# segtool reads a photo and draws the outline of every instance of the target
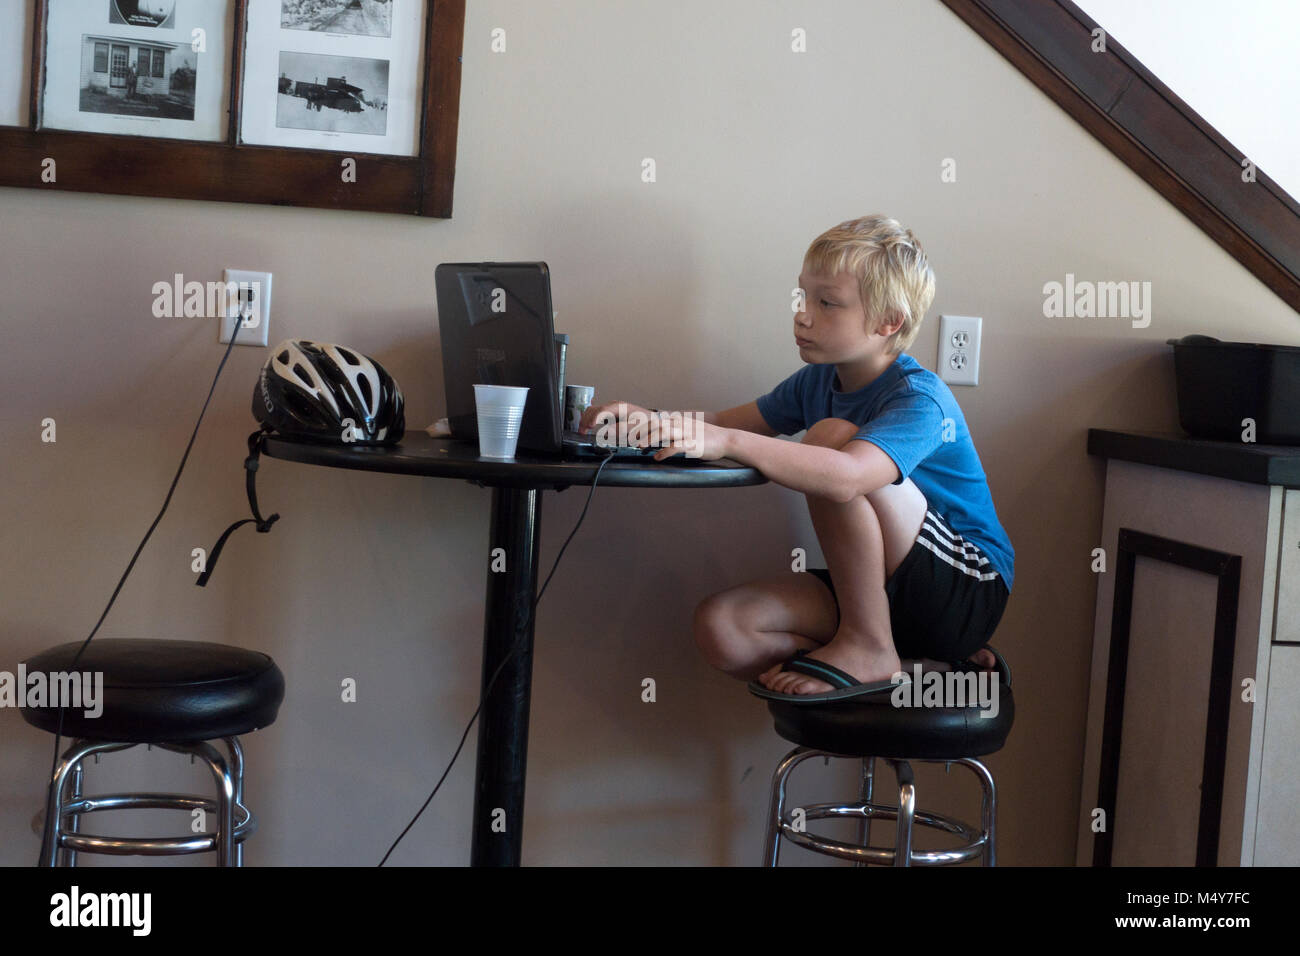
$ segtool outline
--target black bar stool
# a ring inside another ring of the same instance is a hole
[[[955,864],[982,857],[983,866],[996,866],[996,791],[993,775],[977,757],[995,752],[1003,747],[1015,717],[1010,668],[995,650],[996,670],[984,673],[989,693],[996,687],[997,715],[985,716],[976,690],[965,697],[966,706],[894,706],[891,694],[878,694],[850,700],[812,704],[767,700],[777,734],[799,745],[780,761],[773,777],[764,852],[764,865],[777,866],[782,837],[807,849],[858,863],[902,866]],[[917,808],[912,762],[958,764],[972,771],[980,782],[982,799],[981,823],[977,826]],[[786,785],[793,768],[803,761],[816,756],[859,759],[863,762],[859,799],[848,804],[824,803],[786,810]],[[924,661],[931,669],[922,671],[918,691],[937,678],[947,685],[961,683],[965,689],[975,688],[980,673],[971,665],[943,665]],[[858,842],[852,844],[808,832],[805,822],[825,818],[858,819]],[[962,839],[961,845],[933,852],[912,849],[913,824],[945,831]],[[898,805],[872,803],[876,757],[892,766],[898,785]],[[894,848],[870,846],[871,823],[876,819],[896,820],[896,839]],[[903,661],[905,672],[916,681],[913,662]]]
[[[273,724],[284,695],[284,678],[274,661],[266,654],[216,643],[137,639],[94,639],[74,667],[77,674],[103,674],[102,714],[87,717],[85,707],[64,707],[63,733],[71,741],[57,765],[49,787],[44,821],[46,866],[75,866],[77,852],[117,855],[170,855],[215,851],[219,866],[242,866],[242,843],[257,827],[252,813],[243,805],[243,756],[238,736]],[[91,755],[128,749],[143,743],[201,759],[210,768],[217,783],[217,799],[170,793],[133,793],[87,796],[83,794],[83,760]],[[215,832],[176,838],[122,838],[98,836],[80,832],[80,816],[102,810],[147,809],[200,810],[215,817]],[[53,647],[23,662],[27,673],[69,674],[81,641]],[[39,729],[55,734],[59,724],[58,707],[24,707],[22,718]],[[207,741],[223,741],[228,757]]]

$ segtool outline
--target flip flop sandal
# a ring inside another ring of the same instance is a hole
[[[756,680],[749,682],[748,688],[751,693],[761,698],[799,704],[816,704],[857,698],[870,695],[890,693],[898,686],[912,682],[904,672],[898,675],[901,679],[861,683],[842,670],[828,663],[805,657],[808,651],[801,650],[783,666],[782,670],[798,673],[824,681],[834,687],[832,691],[813,694],[789,694],[772,691]]]
[[[1011,686],[1011,669],[1001,654],[989,644],[981,649],[990,651],[995,659],[995,666],[991,669],[1001,674],[1008,690]],[[962,661],[953,663],[954,670],[965,671],[978,671],[986,669],[974,663],[970,658]]]

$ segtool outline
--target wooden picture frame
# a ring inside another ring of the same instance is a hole
[[[244,64],[244,48],[249,0],[235,0],[231,61],[229,125],[224,141],[212,142],[42,129],[42,98],[45,68],[48,0],[35,0],[28,127],[0,127],[0,186],[398,213],[450,219],[452,206],[465,8],[465,0],[420,0],[425,4],[422,114],[419,130],[419,155],[412,157],[255,145],[239,142]],[[344,181],[342,162],[355,160],[354,181]],[[55,160],[56,178],[49,183],[43,175],[49,158]]]

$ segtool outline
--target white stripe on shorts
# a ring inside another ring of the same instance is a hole
[[[1000,577],[995,570],[981,571],[983,567],[990,563],[987,557],[983,556],[976,545],[948,528],[941,517],[928,509],[916,541],[954,568],[981,581],[989,581]]]

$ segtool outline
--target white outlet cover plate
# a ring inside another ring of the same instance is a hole
[[[939,377],[949,385],[978,385],[982,318],[968,316],[940,315],[940,337],[937,362]]]
[[[264,347],[268,345],[269,322],[272,299],[272,273],[230,269],[226,269],[223,276],[229,290],[233,282],[236,288],[252,288],[257,290],[251,315],[240,330],[235,344],[241,346],[257,346]],[[227,300],[227,314],[220,319],[219,343],[230,343],[235,327],[235,316],[238,309],[238,300],[232,296]]]

